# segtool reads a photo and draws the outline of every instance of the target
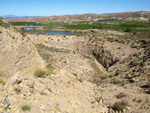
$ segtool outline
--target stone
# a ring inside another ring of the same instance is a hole
[[[34,83],[32,82],[28,83],[27,82],[27,86],[30,88],[34,88]]]
[[[6,105],[10,105],[15,103],[17,101],[15,97],[12,95],[7,95],[5,98],[4,102]]]

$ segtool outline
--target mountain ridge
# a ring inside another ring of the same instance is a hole
[[[146,20],[150,19],[150,11],[140,11],[136,12],[125,12],[121,13],[105,14],[98,14],[90,13],[79,15],[69,15],[53,16],[48,16],[32,17],[20,19],[6,19],[9,21],[19,21],[34,22],[64,22],[79,21],[96,21],[100,19],[110,19],[114,18],[123,19],[133,19]]]

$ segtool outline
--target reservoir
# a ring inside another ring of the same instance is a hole
[[[70,35],[74,33],[75,32],[71,32],[59,31],[52,31],[38,30],[22,30],[22,32],[36,33],[44,33],[55,34],[59,34]]]

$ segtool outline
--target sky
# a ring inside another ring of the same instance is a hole
[[[97,14],[110,13],[126,12],[133,11],[131,12],[140,11],[150,11],[150,0],[0,0],[0,15],[11,15],[9,14],[20,16],[44,16],[63,15],[71,15],[76,14],[95,13]]]

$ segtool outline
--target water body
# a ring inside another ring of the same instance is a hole
[[[69,35],[75,33],[73,32],[58,31],[52,31],[38,30],[22,30],[22,32],[26,32],[35,33],[42,33],[55,34],[62,34]]]

